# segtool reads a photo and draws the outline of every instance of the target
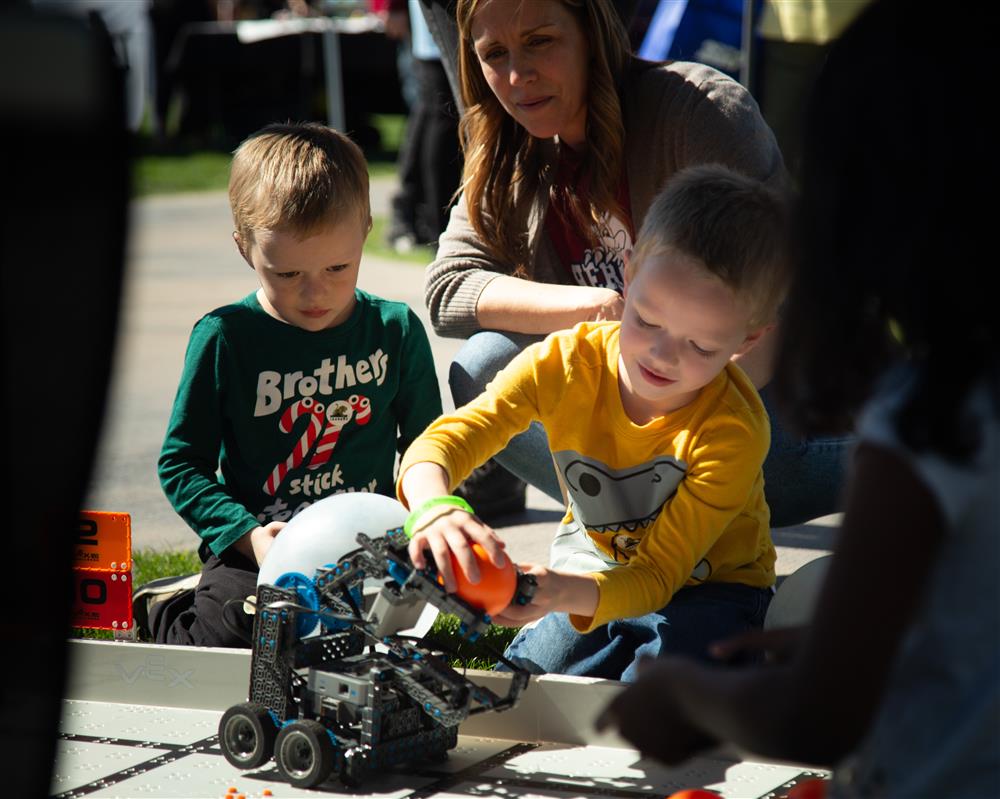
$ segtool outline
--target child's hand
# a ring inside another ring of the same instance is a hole
[[[498,567],[503,567],[507,561],[504,542],[500,540],[492,529],[476,517],[459,508],[455,508],[439,517],[422,529],[416,532],[410,540],[408,550],[410,558],[415,568],[424,569],[428,564],[424,550],[430,550],[439,574],[443,579],[446,592],[454,592],[457,587],[451,556],[452,554],[470,583],[477,583],[480,578],[478,566],[471,546],[476,542],[484,549],[492,563]]]
[[[263,526],[255,528],[248,533],[246,537],[249,541],[253,556],[258,566],[262,564],[266,555],[273,543],[275,538],[287,523],[275,521]]]
[[[763,653],[766,662],[780,664],[789,662],[799,649],[805,636],[806,627],[798,626],[765,630],[753,630],[712,643],[708,649],[711,656],[721,661],[729,662],[758,653]]]
[[[543,617],[550,612],[559,611],[587,617],[593,616],[599,600],[599,591],[593,578],[585,574],[575,574],[553,570],[543,566],[524,563],[517,566],[524,573],[534,575],[537,583],[532,601],[527,605],[511,604],[501,613],[493,617],[493,622],[502,626],[518,627]]]
[[[669,765],[679,764],[701,751],[715,744],[715,740],[703,732],[678,699],[680,692],[698,690],[700,683],[698,676],[709,672],[698,664],[681,657],[669,657],[649,661],[640,668],[637,681],[616,696],[596,719],[595,726],[598,732],[610,727],[617,727],[620,734],[644,755],[654,757]]]
[[[494,615],[492,622],[500,626],[519,627],[541,618],[551,611],[556,610],[561,587],[560,574],[544,566],[522,563],[517,566],[521,572],[534,575],[536,580],[536,588],[531,603],[524,605],[511,604],[502,613]]]

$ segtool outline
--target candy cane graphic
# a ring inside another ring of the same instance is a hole
[[[330,404],[327,411],[326,418],[327,423],[316,449],[308,465],[308,469],[315,469],[327,463],[339,438],[340,432],[351,420],[354,415],[354,409],[350,402],[338,401]]]
[[[358,395],[354,395],[348,399],[356,413],[355,418],[355,423],[363,426],[369,422],[371,415],[371,405],[369,399],[363,396]]]
[[[365,425],[370,419],[371,411],[369,398],[359,395],[351,395],[346,402],[340,401],[331,404],[327,412],[327,426],[308,465],[308,469],[316,469],[327,463],[338,440],[341,430],[353,419],[358,425]]]
[[[315,402],[312,398],[308,397],[299,400],[287,408],[279,422],[279,430],[290,434],[296,421],[304,414],[308,416],[308,425],[296,445],[286,459],[276,465],[264,484],[263,489],[266,494],[273,496],[290,469],[297,468],[302,462],[323,428],[325,417],[323,404]]]

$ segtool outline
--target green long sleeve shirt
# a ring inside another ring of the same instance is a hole
[[[255,294],[205,315],[194,327],[158,467],[161,484],[171,504],[216,555],[256,526],[288,519],[322,497],[347,491],[368,491],[392,496],[395,459],[441,411],[440,392],[427,336],[420,321],[405,304],[388,301],[357,290],[357,303],[350,319],[335,328],[312,332],[275,320],[262,309]]]

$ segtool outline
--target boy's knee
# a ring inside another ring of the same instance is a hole
[[[256,571],[245,557],[227,549],[221,557],[212,555],[204,566],[200,582],[185,606],[166,607],[158,619],[150,618],[150,625],[154,630],[156,643],[235,648],[244,648],[250,645],[254,618],[243,610],[244,599],[256,592]]]
[[[472,336],[462,345],[451,364],[449,371],[449,383],[456,405],[462,405],[479,395],[498,372],[528,345],[541,337],[495,331],[480,331]]]
[[[243,611],[243,599],[235,596],[229,597],[203,595],[195,599],[193,605],[175,617],[169,625],[158,634],[157,643],[232,648],[246,648],[250,646],[253,628],[253,617]]]

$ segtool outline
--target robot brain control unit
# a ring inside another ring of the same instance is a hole
[[[398,764],[441,758],[456,745],[459,724],[470,714],[513,707],[528,681],[528,674],[498,654],[497,658],[513,671],[508,694],[502,698],[455,671],[435,648],[418,636],[399,634],[418,626],[428,603],[459,618],[461,635],[474,641],[488,628],[490,617],[474,600],[444,592],[433,569],[415,570],[408,558],[404,508],[391,499],[369,494],[342,494],[322,500],[299,514],[279,535],[263,563],[257,592],[248,701],[231,707],[220,720],[219,739],[225,758],[239,769],[258,769],[273,757],[282,776],[298,787],[314,787],[336,773],[346,786],[358,786],[367,775]],[[534,578],[517,572],[511,602],[529,603],[534,591]]]

